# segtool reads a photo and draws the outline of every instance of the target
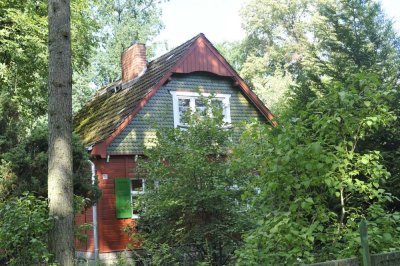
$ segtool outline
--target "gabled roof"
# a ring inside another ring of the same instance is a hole
[[[249,99],[269,121],[272,121],[273,115],[269,110],[249,88],[239,76],[202,33],[193,38],[167,53],[148,63],[146,72],[137,79],[121,84],[121,81],[117,81],[99,90],[93,99],[78,112],[74,118],[74,131],[80,135],[85,145],[89,146],[93,146],[92,155],[101,155],[101,157],[105,157],[106,148],[119,133],[123,130],[157,90],[170,78],[173,73],[188,73],[198,71],[207,71],[222,76],[228,76],[232,78],[238,86]],[[122,89],[114,93],[107,92],[116,86]]]

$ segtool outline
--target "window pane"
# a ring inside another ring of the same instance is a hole
[[[134,191],[143,191],[143,179],[135,179],[131,180],[131,187],[132,185],[131,190]]]
[[[216,110],[223,110],[223,101],[219,99],[212,99],[211,102],[211,107]]]
[[[203,99],[195,99],[195,103],[196,113],[198,116],[202,117],[206,116],[206,104]]]
[[[179,107],[179,123],[184,123],[183,119],[185,114],[190,110],[190,99],[178,99]]]
[[[222,100],[220,99],[212,99],[211,102],[212,114],[213,116],[217,116],[221,115],[225,116],[224,109],[224,105]]]

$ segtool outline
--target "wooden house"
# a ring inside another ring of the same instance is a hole
[[[136,43],[124,51],[121,57],[122,79],[99,90],[94,97],[74,118],[74,131],[79,134],[86,145],[93,165],[93,175],[97,176],[99,185],[104,193],[97,205],[76,217],[77,223],[94,223],[94,228],[88,233],[89,237],[86,244],[77,244],[76,250],[87,257],[104,256],[126,249],[129,240],[127,235],[122,230],[124,226],[135,222],[138,217],[132,210],[130,204],[122,204],[127,201],[133,202],[138,194],[145,193],[145,181],[135,177],[135,168],[137,156],[143,155],[143,148],[150,145],[156,136],[155,124],[160,128],[177,127],[182,126],[181,115],[184,110],[201,108],[201,103],[198,99],[200,95],[207,96],[212,94],[223,107],[224,121],[233,125],[237,122],[256,119],[263,123],[272,122],[273,117],[270,111],[252,91],[223,57],[202,33],[156,59],[147,63],[145,45]]]

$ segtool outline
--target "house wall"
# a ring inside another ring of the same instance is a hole
[[[124,250],[127,246],[129,242],[128,235],[122,231],[126,226],[135,224],[135,219],[116,219],[116,212],[115,204],[114,181],[115,178],[126,177],[132,178],[136,175],[134,170],[136,165],[134,160],[134,156],[111,156],[108,163],[106,159],[93,159],[96,168],[96,172],[99,182],[99,186],[102,191],[102,195],[97,205],[99,248],[99,253],[104,253]],[[77,241],[75,246],[77,251],[80,251],[94,253],[93,230],[86,231],[88,235],[88,241],[83,244]],[[75,220],[78,224],[87,223],[92,223],[92,207],[83,213],[76,215]],[[105,174],[108,176],[107,179],[103,179]]]
[[[83,230],[85,231],[80,231],[81,234],[86,235],[87,239],[85,241],[81,241],[77,239],[75,241],[75,247],[77,251],[89,251],[93,252],[94,250],[93,234],[93,230]],[[78,226],[86,224],[93,224],[93,208],[89,208],[75,215],[75,224]]]
[[[108,163],[106,159],[94,160],[99,181],[99,186],[102,190],[103,194],[98,204],[98,223],[99,245],[99,249],[100,253],[120,250],[124,250],[126,248],[129,241],[127,234],[123,232],[123,228],[131,224],[134,225],[135,220],[131,219],[117,219],[116,216],[115,202],[114,179],[120,177],[128,177],[132,178],[136,176],[134,170],[136,164],[133,156],[111,156]],[[107,179],[103,178],[104,173],[108,175]]]
[[[197,72],[189,74],[177,74],[173,75],[171,81],[161,87],[157,92],[139,112],[130,123],[115,139],[108,147],[107,153],[111,155],[136,154],[143,154],[143,147],[150,147],[154,141],[156,134],[156,128],[171,128],[174,124],[172,98],[170,91],[185,91],[211,93],[231,94],[230,103],[230,108],[232,124],[236,124],[242,121],[247,121],[255,119],[261,122],[267,122],[265,118],[243,94],[239,88],[233,86],[231,78],[222,77],[206,73]],[[240,136],[241,132],[236,126],[234,136],[236,139]]]
[[[124,250],[129,242],[127,234],[123,232],[123,228],[129,225],[134,225],[135,219],[117,219],[116,216],[114,179],[124,177],[135,178],[135,164],[134,154],[142,154],[144,145],[149,147],[155,138],[157,128],[172,128],[174,124],[171,91],[185,91],[221,94],[231,94],[230,101],[230,109],[232,124],[255,119],[261,122],[268,122],[265,118],[243,94],[239,88],[234,86],[231,79],[205,73],[193,73],[189,74],[175,74],[167,84],[163,85],[134,118],[130,123],[115,139],[108,148],[107,152],[110,156],[109,161],[105,159],[92,159],[95,165],[100,187],[103,193],[97,205],[98,217],[99,253],[105,253]],[[86,244],[76,243],[77,251],[93,252],[94,246],[92,229],[88,233],[88,240]],[[77,223],[92,223],[92,208],[76,216]],[[234,137],[238,138],[241,133],[239,127],[234,127]],[[103,176],[107,174],[107,180]]]

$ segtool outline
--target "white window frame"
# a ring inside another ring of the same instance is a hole
[[[190,107],[193,112],[195,112],[195,99],[202,97],[207,98],[211,96],[213,97],[213,99],[221,100],[223,104],[223,113],[224,117],[223,121],[229,125],[231,124],[230,104],[230,100],[231,94],[218,94],[206,93],[202,93],[183,91],[170,91],[171,95],[172,95],[173,105],[174,127],[184,127],[187,125],[180,123],[179,103],[179,99],[190,99]]]
[[[139,218],[139,214],[135,213],[134,212],[133,203],[134,205],[134,197],[136,197],[145,193],[145,179],[143,178],[131,178],[130,181],[130,188],[132,211],[132,218],[135,219]],[[142,180],[142,191],[138,191],[132,190],[132,181],[134,181],[135,180]]]

